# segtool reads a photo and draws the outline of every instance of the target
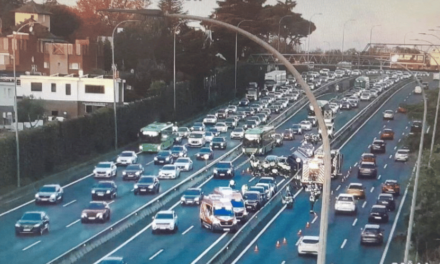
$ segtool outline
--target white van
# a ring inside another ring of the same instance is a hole
[[[422,88],[420,86],[416,86],[414,90],[414,94],[422,94]]]

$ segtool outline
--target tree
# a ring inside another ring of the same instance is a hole
[[[32,122],[36,120],[42,119],[43,116],[45,111],[44,106],[44,102],[40,99],[35,99],[32,95],[28,97],[23,97],[23,99],[17,103],[18,111],[18,122],[30,122],[32,127]]]
[[[74,33],[81,25],[82,22],[80,17],[75,13],[74,9],[65,5],[61,5],[56,3],[46,5],[47,9],[53,14],[51,17],[51,31],[54,35],[62,37],[68,39],[70,35]]]
[[[0,18],[2,22],[2,28],[3,32],[8,32],[14,24],[15,22],[14,13],[12,12],[11,11],[22,6],[24,1],[22,0],[0,0]]]
[[[160,0],[158,7],[164,12],[172,14],[185,14],[188,12],[184,12],[183,7],[183,0]],[[179,23],[179,19],[166,18],[168,29],[169,27],[170,32],[173,31],[175,26]]]

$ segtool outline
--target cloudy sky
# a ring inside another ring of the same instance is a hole
[[[343,26],[346,21],[354,18],[355,22],[348,22],[345,28],[345,40],[344,49],[352,48],[363,49],[370,40],[370,30],[373,25],[381,25],[373,29],[372,42],[389,43],[403,43],[406,34],[406,43],[421,43],[409,40],[417,38],[424,39],[436,43],[440,43],[435,37],[418,35],[419,32],[425,32],[429,29],[437,29],[439,32],[428,32],[440,35],[440,0],[297,0],[297,6],[294,12],[303,14],[304,18],[309,19],[314,13],[322,13],[322,15],[315,15],[312,21],[317,25],[317,29],[311,36],[310,49],[320,47],[324,49],[341,49]],[[208,16],[217,5],[215,0],[184,0],[185,7],[190,15]],[[57,0],[61,3],[75,6],[76,0]],[[277,0],[267,0],[266,4],[275,4]],[[152,0],[154,6],[159,0]]]

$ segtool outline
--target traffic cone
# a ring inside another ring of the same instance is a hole
[[[259,250],[257,245],[255,245],[254,252],[258,252]]]
[[[278,249],[280,247],[280,243],[281,242],[277,241],[276,246]]]
[[[302,234],[302,230],[298,230],[300,231],[296,234],[299,236],[303,235]]]
[[[283,240],[283,244],[287,244],[287,239],[285,237]]]
[[[308,222],[307,221],[306,228],[309,228],[310,227],[310,223]]]

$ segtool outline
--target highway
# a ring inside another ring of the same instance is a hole
[[[32,202],[20,206],[6,212],[0,213],[2,224],[0,228],[0,235],[3,239],[0,242],[2,249],[0,253],[0,259],[14,259],[14,263],[27,263],[31,260],[35,263],[46,263],[104,230],[114,223],[123,218],[142,206],[154,199],[157,195],[136,196],[132,193],[134,182],[122,182],[122,171],[125,167],[119,167],[117,177],[113,179],[118,186],[118,197],[110,205],[112,212],[110,221],[103,224],[81,224],[80,219],[81,211],[87,206],[91,199],[91,188],[98,181],[90,175],[86,175],[81,179],[66,186],[63,204],[54,205],[36,205]],[[24,236],[16,237],[14,231],[14,224],[25,211],[46,211],[50,218],[50,232],[41,236]],[[189,148],[189,156],[194,158],[194,170],[190,172],[183,172],[180,179],[174,180],[161,180],[161,190],[159,194],[169,189],[205,166],[205,161],[196,161],[194,157],[199,148]],[[146,175],[157,175],[160,166],[152,164],[154,154],[139,154],[138,162],[144,165]],[[230,140],[227,132],[228,146],[226,150],[216,150],[214,159],[219,157],[241,142],[237,140]],[[185,211],[178,211],[181,221],[180,229],[185,229],[185,214],[191,215],[199,209],[195,208],[185,208]],[[213,183],[218,181],[210,181],[205,187],[208,191],[217,185]],[[246,159],[243,155],[237,159],[235,164],[243,163]],[[209,234],[205,237],[216,238],[219,234]],[[188,238],[193,237],[193,232],[188,232]],[[197,225],[192,229],[199,230],[201,226]],[[199,223],[190,221],[188,226]],[[304,114],[298,121],[305,119],[305,110]],[[288,127],[292,124],[287,122],[284,127]],[[205,229],[200,232],[208,233]],[[157,241],[164,238],[158,237]],[[160,243],[155,240],[155,245]],[[178,243],[182,246],[186,243]],[[237,176],[239,182],[241,177]],[[208,243],[205,240],[202,244]],[[227,185],[226,181],[222,184]],[[295,144],[300,141],[294,141]],[[276,116],[272,115],[272,119]]]
[[[399,103],[416,103],[422,100],[421,96],[412,94],[415,84],[411,83],[399,91],[372,116],[359,131],[354,134],[340,150],[344,155],[343,175],[347,175],[349,168],[354,167],[348,177],[343,183],[341,179],[334,180],[331,187],[332,193],[331,206],[329,220],[329,233],[327,249],[327,263],[349,264],[356,263],[380,263],[393,223],[398,220],[396,216],[412,172],[416,156],[412,156],[409,162],[403,163],[395,162],[393,158],[397,147],[401,145],[401,140],[409,131],[410,126],[407,115],[396,113],[393,121],[383,121],[382,112],[389,109],[397,110]],[[271,225],[243,252],[238,253],[233,263],[316,263],[316,257],[298,257],[296,246],[300,238],[299,232],[301,229],[301,235],[319,235],[319,215],[321,208],[320,199],[315,206],[316,215],[310,214],[309,193],[301,193],[297,196],[293,210],[287,209],[283,210]],[[369,212],[381,191],[381,184],[387,179],[396,179],[401,185],[401,194],[397,199],[395,211],[390,213],[390,222],[381,225],[385,230],[385,240],[381,246],[360,246],[360,232],[367,222]],[[395,131],[395,139],[387,142],[386,154],[378,154],[378,180],[358,179],[356,166],[363,152],[369,152],[369,146],[374,138],[378,138],[380,132],[384,127],[391,128]],[[366,188],[366,200],[358,200],[358,212],[356,216],[341,215],[335,216],[334,208],[335,198],[339,193],[345,193],[346,186],[353,182],[361,182]],[[280,248],[276,247],[277,240],[281,243]],[[254,251],[256,244],[259,252]],[[410,203],[408,197],[405,203]],[[308,221],[311,227],[306,227]],[[285,238],[287,243],[282,243]]]
[[[149,224],[140,233],[126,241],[121,241],[119,245],[109,249],[109,255],[114,256],[123,256],[128,263],[174,263],[178,258],[180,263],[205,263],[234,235],[230,233],[212,233],[208,230],[200,226],[199,207],[181,206],[178,202],[172,208],[176,211],[179,218],[179,232],[176,234],[167,234],[153,235]],[[246,156],[242,156],[233,162],[236,167],[236,174],[234,179],[239,190],[244,183],[250,186],[259,181],[248,174],[241,175],[242,170],[248,167]],[[358,108],[348,111],[340,111],[335,120],[335,125],[336,129],[340,128],[369,103],[363,101]],[[274,150],[272,154],[280,156],[288,156],[301,142],[301,136],[297,136],[294,141],[284,141],[284,145]],[[307,109],[304,108],[288,121],[279,127],[276,131],[281,132],[288,128],[294,123],[298,123],[307,117]],[[229,180],[211,180],[201,186],[206,195],[211,193],[215,187],[224,186],[228,186]],[[319,99],[327,100],[335,96],[333,93],[322,97]],[[278,184],[284,183],[284,178],[278,176],[277,180]],[[317,133],[316,128],[313,128],[314,133]],[[272,263],[270,262],[262,262],[258,261],[258,263]],[[179,243],[175,243],[177,238]],[[187,249],[191,246],[191,250]]]

